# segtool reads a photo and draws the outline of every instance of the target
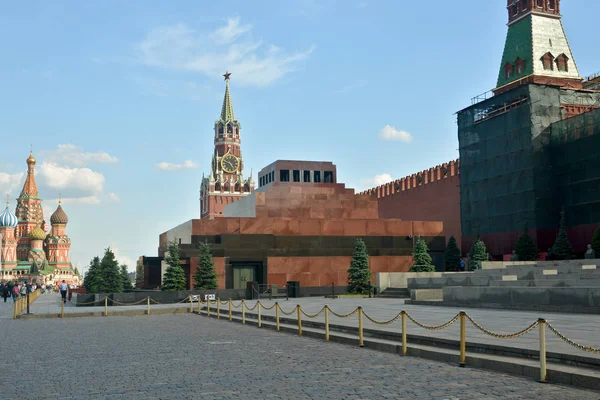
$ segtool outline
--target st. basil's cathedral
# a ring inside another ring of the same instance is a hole
[[[70,284],[80,284],[79,272],[71,265],[70,254],[71,239],[66,235],[66,227],[68,223],[68,217],[62,208],[60,199],[57,209],[50,217],[51,227],[49,231],[43,215],[42,201],[40,197],[34,175],[36,160],[31,152],[26,161],[28,166],[27,175],[23,188],[18,198],[15,213],[10,212],[8,200],[5,209],[0,215],[0,257],[0,279],[4,281],[27,281],[42,284],[58,284],[64,280]]]

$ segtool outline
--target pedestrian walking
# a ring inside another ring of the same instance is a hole
[[[68,289],[68,285],[66,284],[65,280],[63,280],[60,286],[60,291],[63,303],[64,302],[66,302],[66,298]]]

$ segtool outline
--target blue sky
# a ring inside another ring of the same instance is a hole
[[[199,215],[199,186],[203,172],[207,172],[212,152],[213,124],[220,112],[224,88],[222,73],[231,71],[231,91],[236,117],[242,124],[242,146],[247,175],[278,159],[328,160],[338,165],[338,180],[361,191],[391,178],[399,178],[458,157],[455,111],[470,105],[470,98],[494,87],[504,44],[507,14],[504,0],[436,1],[425,7],[421,1],[299,0],[277,1],[104,1],[46,1],[8,2],[0,15],[0,77],[0,131],[4,156],[0,157],[0,193],[10,194],[12,207],[22,185],[30,143],[38,160],[37,179],[48,219],[60,192],[70,219],[68,233],[72,239],[72,261],[84,268],[92,257],[111,245],[132,271],[138,255],[157,255],[158,234]],[[563,0],[563,22],[582,76],[600,71],[600,55],[595,49],[593,25],[600,10],[600,2],[592,0]]]

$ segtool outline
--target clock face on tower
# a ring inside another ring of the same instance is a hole
[[[235,155],[228,153],[221,159],[221,166],[225,173],[234,173],[238,170],[239,166],[240,165],[239,160]]]

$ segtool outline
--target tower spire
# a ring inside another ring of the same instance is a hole
[[[222,122],[234,121],[234,112],[230,96],[229,81],[231,73],[227,72],[223,75],[226,83],[226,89],[224,97],[222,109],[220,118]]]
[[[26,179],[20,197],[32,197],[36,198],[39,197],[38,191],[34,175],[35,172],[34,167],[36,163],[36,159],[34,158],[31,149],[30,154],[26,161],[28,165],[28,170]]]

